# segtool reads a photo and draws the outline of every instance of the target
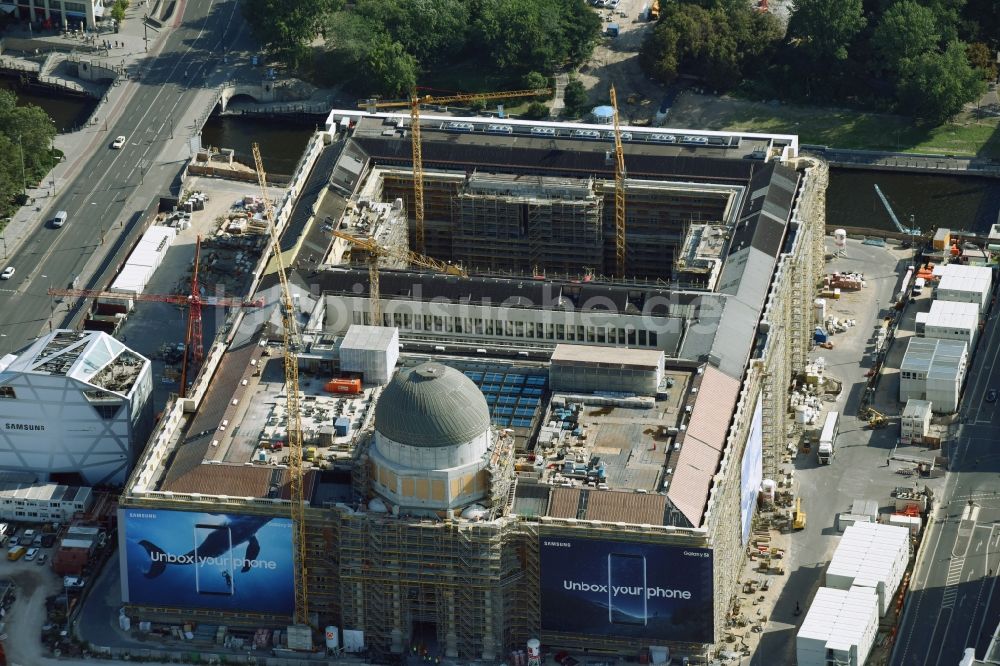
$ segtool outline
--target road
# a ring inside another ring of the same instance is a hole
[[[182,24],[166,35],[159,55],[152,59],[118,119],[107,127],[105,140],[58,195],[48,211],[67,210],[70,218],[60,230],[42,221],[6,261],[17,270],[12,279],[0,283],[0,353],[8,353],[48,330],[50,317],[58,324],[65,311],[46,294],[49,287],[68,288],[75,277],[95,268],[112,242],[154,197],[168,192],[188,153],[188,138],[200,130],[195,124],[210,104],[214,87],[227,76],[221,70],[224,51],[240,45],[247,39],[237,0],[188,0]],[[110,143],[120,134],[128,138],[121,150],[110,149]]]
[[[1000,594],[996,577],[1000,567],[1000,501],[998,477],[1000,457],[995,444],[1000,437],[1000,404],[986,400],[987,389],[1000,387],[997,364],[1000,359],[1000,315],[995,307],[988,319],[969,373],[961,411],[963,423],[959,438],[950,449],[951,469],[943,492],[937,503],[920,558],[915,568],[911,590],[892,657],[894,666],[932,666],[958,663],[965,648],[975,646],[977,656],[983,654],[1000,616]]]

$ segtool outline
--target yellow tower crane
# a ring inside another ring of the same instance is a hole
[[[446,104],[479,100],[493,100],[548,95],[554,91],[550,88],[535,89],[500,92],[459,94],[450,96],[438,97],[412,95],[408,101],[379,101],[373,98],[360,103],[359,106],[373,113],[380,108],[392,108],[409,107],[411,120],[410,127],[414,181],[414,226],[416,250],[420,253],[426,252],[424,217],[424,201],[420,119],[420,104]]]
[[[252,147],[258,179],[265,207],[265,214],[277,267],[281,290],[281,313],[283,333],[283,354],[287,415],[288,471],[290,479],[290,510],[293,530],[295,625],[309,626],[305,532],[305,501],[303,485],[302,450],[302,426],[299,402],[299,389],[297,355],[299,340],[295,315],[295,308],[282,256],[279,233],[276,228],[273,204],[267,191],[266,177],[258,144],[254,143]]]
[[[334,229],[333,235],[350,243],[354,246],[368,252],[369,261],[370,297],[370,307],[371,325],[382,326],[379,281],[379,269],[378,262],[380,257],[388,257],[402,260],[411,264],[446,274],[467,277],[466,271],[457,265],[443,262],[409,250],[385,248],[370,240],[356,237]]]
[[[613,117],[615,152],[615,229],[616,251],[616,275],[621,278],[625,277],[626,248],[625,231],[625,171],[624,158],[619,119],[616,91],[613,84],[610,89],[610,100],[613,111]]]

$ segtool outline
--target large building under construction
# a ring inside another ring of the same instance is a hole
[[[449,659],[502,660],[534,637],[551,649],[632,656],[661,645],[680,655],[707,655],[719,649],[763,478],[775,478],[790,423],[786,396],[793,372],[804,365],[811,335],[812,292],[822,265],[824,166],[798,157],[796,137],[705,133],[626,128],[627,279],[605,279],[615,266],[614,174],[605,127],[427,116],[422,119],[427,255],[464,266],[469,276],[431,274],[396,265],[380,271],[380,320],[372,321],[368,271],[343,241],[332,242],[321,265],[292,273],[303,344],[298,356],[307,465],[306,548],[308,610],[316,627],[338,627],[345,645],[362,643],[379,662],[419,648]],[[281,357],[273,318],[267,309],[234,323],[227,347],[214,350],[188,398],[169,405],[121,500],[122,595],[135,618],[263,627],[290,622],[295,604]],[[339,230],[404,247],[413,176],[406,116],[334,111],[327,128],[335,138],[328,187],[343,202]],[[269,301],[277,281],[271,276],[257,293]]]

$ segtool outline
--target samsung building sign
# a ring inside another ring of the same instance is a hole
[[[20,432],[25,431],[43,431],[47,428],[42,424],[14,423],[16,422],[5,422],[4,427],[5,431],[16,431]]]
[[[713,582],[713,557],[709,549],[665,545],[571,538],[544,538],[540,539],[541,573],[542,630],[546,631],[702,643],[714,643]]]

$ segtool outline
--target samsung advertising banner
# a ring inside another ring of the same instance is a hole
[[[291,615],[294,610],[292,531],[290,518],[142,509],[121,509],[120,516],[123,598],[129,603],[184,608],[228,609],[269,614]]]
[[[713,592],[713,563],[710,549],[545,536],[540,538],[542,631],[551,631],[699,643],[714,643]]]

